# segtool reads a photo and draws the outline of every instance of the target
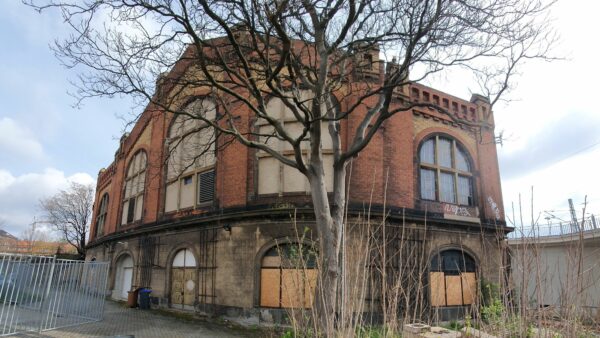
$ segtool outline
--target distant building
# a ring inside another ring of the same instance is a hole
[[[286,278],[293,275],[283,263],[277,245],[285,251],[285,244],[295,242],[293,214],[301,227],[314,228],[314,217],[308,185],[300,173],[283,165],[267,154],[233,143],[222,150],[202,152],[194,144],[209,136],[198,121],[163,113],[156,106],[149,106],[129,133],[123,136],[113,162],[98,174],[95,208],[87,257],[111,262],[110,288],[114,299],[126,299],[128,291],[141,287],[152,287],[152,300],[160,306],[278,321],[286,307],[309,307],[309,302],[285,300],[282,290],[292,287]],[[430,108],[413,109],[389,119],[362,153],[353,161],[348,212],[351,219],[363,214],[370,202],[372,217],[382,217],[385,195],[390,229],[391,242],[396,243],[406,228],[413,254],[396,253],[397,261],[419,266],[428,271],[424,277],[426,291],[413,297],[421,297],[429,310],[448,318],[467,311],[477,302],[479,280],[501,281],[502,252],[498,236],[504,239],[505,225],[492,114],[488,100],[476,94],[468,101],[417,83],[397,90],[394,104],[399,105],[411,100],[430,103],[450,111],[455,119]],[[192,112],[196,109],[219,112],[219,104],[205,92],[191,93],[181,104]],[[242,108],[234,113],[240,115],[241,129],[263,128],[261,121],[249,118],[250,112]],[[289,111],[280,99],[271,99],[268,108],[284,121]],[[348,128],[357,121],[351,116],[343,122],[342,137],[348,137]],[[326,163],[333,163],[326,140],[323,151]],[[349,104],[355,97],[340,97],[340,104]],[[331,191],[331,172],[326,173]],[[377,81],[376,77],[356,81]],[[379,73],[377,62],[372,72]],[[285,128],[295,128],[288,121]],[[169,149],[175,154],[167,159]],[[378,59],[378,51],[370,56]]]

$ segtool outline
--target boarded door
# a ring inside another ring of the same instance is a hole
[[[171,294],[172,296],[172,304],[190,305],[194,305],[195,277],[194,279],[195,272],[195,268],[173,268],[173,278]]]
[[[196,261],[190,250],[185,249],[179,251],[175,257],[173,263],[171,279],[171,304],[174,306],[181,305],[182,307],[185,305],[193,306],[195,301],[197,278]]]

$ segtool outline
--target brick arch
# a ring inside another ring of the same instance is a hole
[[[447,244],[441,245],[434,248],[429,252],[427,264],[429,265],[434,256],[439,254],[442,252],[449,250],[456,250],[461,251],[470,256],[474,261],[478,271],[480,268],[481,262],[475,251],[466,246],[462,244],[449,243]]]
[[[173,262],[176,255],[179,251],[186,249],[190,251],[194,257],[196,261],[196,265],[194,268],[196,277],[199,277],[198,276],[200,256],[196,247],[192,242],[187,241],[181,242],[176,245],[171,247],[165,265],[165,280],[164,297],[167,297],[169,305],[171,305],[172,269]],[[198,291],[198,279],[196,278],[196,282],[194,293],[195,297],[197,297]]]
[[[135,264],[136,260],[133,251],[128,248],[123,248],[118,251],[113,257],[111,261],[109,276],[109,290],[113,290],[115,286],[116,271],[117,263],[122,258],[127,255],[131,257],[134,263],[134,274],[136,265]],[[134,276],[133,275],[135,281],[135,274]]]
[[[117,193],[119,194],[117,202],[118,204],[117,214],[117,218],[115,227],[118,228],[124,225],[121,223],[124,210],[123,209],[123,198],[125,194],[126,186],[127,174],[132,163],[132,159],[140,152],[144,152],[146,159],[146,173],[144,179],[143,189],[142,210],[142,214],[140,222],[144,223],[144,211],[147,201],[146,202],[148,190],[147,187],[148,181],[148,177],[149,169],[148,171],[150,157],[149,156],[149,149],[147,145],[136,145],[136,147],[131,150],[125,158],[124,162],[122,178],[120,182],[121,190]]]
[[[419,151],[423,142],[436,135],[445,136],[449,138],[453,138],[463,149],[471,166],[473,197],[474,195],[473,202],[474,206],[478,206],[479,197],[482,190],[481,185],[481,181],[479,171],[478,155],[477,150],[472,148],[466,141],[464,136],[449,128],[437,127],[431,127],[423,130],[416,135],[414,139],[413,148],[414,153],[413,164],[414,171],[413,172],[413,187],[415,194],[415,198],[420,199],[420,166]]]
[[[477,281],[481,278],[481,261],[474,251],[467,246],[461,244],[451,243],[438,246],[430,250],[427,260],[426,278],[427,284],[425,291],[427,302],[431,307],[433,288],[432,281],[430,280],[431,262],[435,255],[438,255],[448,250],[459,251],[473,260],[475,265],[475,279],[476,283],[475,288],[475,294],[473,301],[475,305],[477,302],[477,294],[479,294],[479,289]],[[464,298],[464,290],[461,278],[461,292]],[[454,305],[445,305],[440,307],[442,308]],[[470,306],[468,305],[458,305],[461,306]]]
[[[450,128],[436,127],[429,127],[416,134],[414,140],[413,148],[415,156],[415,160],[418,164],[418,159],[419,149],[422,143],[431,136],[438,134],[445,135],[455,139],[465,149],[473,167],[472,173],[474,173],[479,170],[477,150],[472,148],[466,140],[465,137],[456,132]]]
[[[174,110],[182,110],[195,101],[199,99],[204,99],[208,98],[208,99],[212,100],[215,105],[216,115],[220,114],[219,113],[219,106],[216,101],[217,100],[212,99],[209,92],[206,93],[188,96],[183,100],[181,100],[179,104],[175,104]],[[165,136],[163,142],[167,139],[172,126],[177,118],[180,114],[169,112],[165,112],[167,117],[167,121],[165,131]]]
[[[261,272],[262,260],[264,256],[269,250],[277,245],[288,244],[301,243],[312,247],[316,247],[316,243],[307,239],[298,240],[287,236],[285,237],[274,238],[262,245],[255,256],[254,263],[254,275],[253,302],[255,307],[260,307],[260,298],[261,276]]]

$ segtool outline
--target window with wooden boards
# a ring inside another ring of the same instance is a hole
[[[460,250],[446,250],[439,253],[432,258],[429,276],[431,306],[437,307],[444,306],[460,306],[473,304],[476,300],[477,294],[476,264],[472,257]]]
[[[261,262],[260,289],[260,306],[264,307],[281,308],[311,308],[313,303],[317,278],[316,257],[311,247],[303,244],[292,243],[275,246],[268,251],[263,257]]]

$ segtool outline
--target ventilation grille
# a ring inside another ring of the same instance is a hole
[[[214,198],[214,194],[215,178],[214,170],[205,172],[198,174],[199,194],[198,199],[199,203],[203,203],[212,202]]]

